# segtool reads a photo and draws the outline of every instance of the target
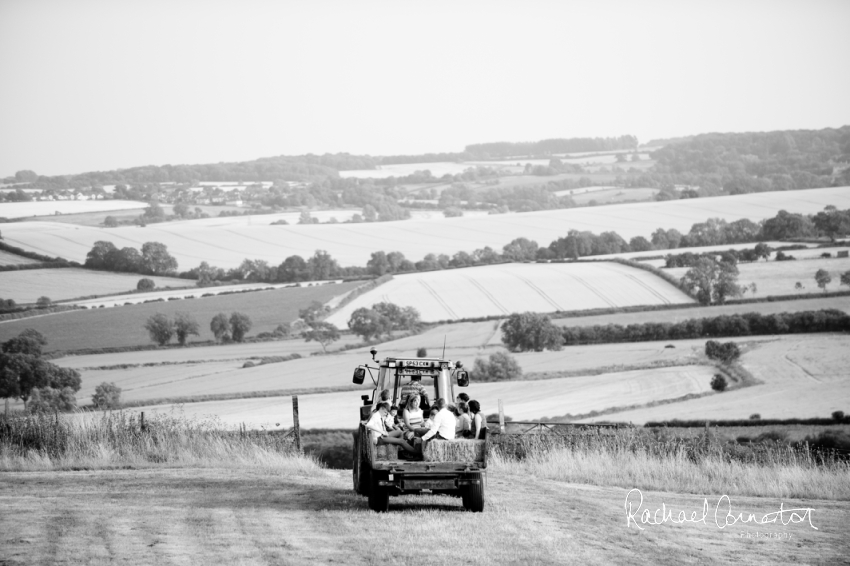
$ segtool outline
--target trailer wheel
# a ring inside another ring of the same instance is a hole
[[[360,438],[359,436],[354,439],[353,469],[354,489],[357,494],[362,495],[368,495],[370,488],[370,469],[364,453],[361,447]]]
[[[461,486],[462,506],[469,511],[476,512],[482,512],[484,507],[484,479],[481,472],[468,474],[465,479],[474,480],[478,480],[480,483]]]
[[[387,488],[379,485],[379,474],[371,474],[371,483],[368,495],[368,504],[370,509],[376,512],[387,512],[389,508],[389,492]]]

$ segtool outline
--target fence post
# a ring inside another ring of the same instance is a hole
[[[294,432],[296,449],[301,453],[301,440],[300,431],[299,416],[298,399],[297,395],[293,395],[292,398],[293,418],[294,428]]]
[[[143,412],[144,411],[140,412],[140,431],[143,432],[145,431],[145,416],[144,418],[145,413]]]
[[[500,434],[505,434],[505,423],[503,405],[502,400],[498,398],[498,406],[499,420]]]

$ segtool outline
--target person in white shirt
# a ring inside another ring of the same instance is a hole
[[[396,444],[402,447],[409,452],[415,452],[415,449],[401,438],[402,430],[388,431],[386,425],[386,419],[389,414],[390,408],[389,403],[382,402],[378,404],[377,409],[372,415],[366,425],[367,431],[369,429],[373,444]]]
[[[432,438],[438,438],[446,440],[454,440],[455,436],[456,420],[455,416],[446,408],[447,404],[445,398],[440,398],[435,402],[435,406],[440,410],[434,418],[433,424],[429,431],[422,437],[423,442],[430,440]]]

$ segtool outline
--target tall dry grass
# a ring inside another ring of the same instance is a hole
[[[311,473],[320,468],[316,460],[297,453],[291,438],[266,433],[229,431],[214,420],[198,421],[175,415],[158,414],[142,423],[138,415],[120,412],[99,414],[54,415],[44,414],[12,417],[7,421],[0,420],[0,471],[20,471],[151,467],[158,465],[208,467],[258,467],[272,472],[289,473]]]
[[[743,446],[727,442],[709,433],[696,438],[667,438],[643,429],[622,429],[562,435],[554,434],[539,434],[507,438],[494,442],[490,460],[495,470],[553,480],[597,485],[688,493],[726,495],[744,495],[783,498],[850,500],[850,462],[832,453],[814,452],[804,447],[771,442],[752,446]]]

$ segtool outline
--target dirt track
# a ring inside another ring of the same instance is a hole
[[[809,507],[815,530],[807,523],[716,527],[713,514],[719,496],[708,497],[711,511],[706,523],[645,525],[643,531],[627,526],[625,504],[628,489],[568,484],[490,473],[485,514],[464,513],[458,499],[432,496],[412,496],[391,499],[391,513],[379,516],[367,510],[365,500],[352,492],[348,472],[324,471],[316,478],[284,477],[256,470],[208,469],[157,469],[116,471],[0,474],[0,565],[47,564],[332,564],[437,564],[460,561],[465,564],[636,564],[749,564],[756,563],[849,564],[850,503],[829,501],[784,501],[785,507]],[[677,512],[702,512],[704,497],[643,491],[644,507],[653,511],[665,504]],[[779,499],[732,497],[733,512],[764,514],[779,510]],[[778,533],[787,538],[765,539],[764,533]],[[759,532],[763,538],[744,538]]]

